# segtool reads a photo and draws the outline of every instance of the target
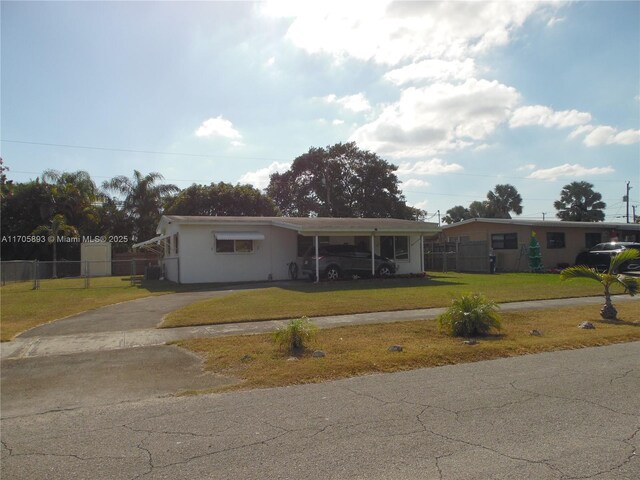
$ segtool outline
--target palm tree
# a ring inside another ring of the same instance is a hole
[[[563,221],[578,221],[591,222],[604,221],[605,215],[603,211],[606,207],[606,203],[601,201],[603,195],[593,190],[593,184],[584,181],[572,183],[564,186],[561,192],[560,200],[554,201],[554,206],[558,211],[556,216]]]
[[[635,278],[617,273],[623,263],[640,258],[640,251],[633,249],[627,249],[617,254],[611,258],[609,267],[607,271],[602,274],[595,269],[580,265],[567,268],[562,271],[560,276],[561,280],[568,280],[576,278],[590,278],[602,284],[604,288],[605,303],[600,312],[602,318],[606,320],[615,320],[617,317],[617,311],[612,304],[610,290],[611,286],[616,284],[622,286],[628,294],[632,296],[639,292],[640,282]]]
[[[68,221],[85,232],[95,226],[98,220],[98,213],[95,206],[100,203],[101,194],[87,171],[68,172],[61,172],[50,169],[43,172],[42,179],[49,187],[51,198],[50,213],[55,212],[62,213]]]
[[[123,176],[118,176],[103,183],[103,188],[124,195],[123,207],[128,216],[133,220],[135,231],[131,233],[139,240],[152,237],[161,213],[164,197],[178,191],[178,187],[172,184],[157,184],[165,178],[158,172],[152,172],[144,176],[135,169],[133,179]]]
[[[514,186],[507,184],[499,184],[495,186],[494,190],[487,193],[487,199],[486,203],[489,216],[493,218],[502,218],[511,219],[510,211],[518,215],[522,214],[522,198]]]
[[[56,214],[52,219],[50,225],[40,225],[31,233],[36,236],[43,235],[47,236],[48,242],[53,244],[53,278],[57,278],[57,240],[60,235],[66,235],[70,237],[76,237],[80,234],[75,226],[67,224],[64,215],[60,214]]]

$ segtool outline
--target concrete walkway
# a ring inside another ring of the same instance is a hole
[[[289,320],[249,322],[164,329],[152,328],[160,323],[166,313],[198,300],[228,293],[224,292],[198,292],[140,299],[87,312],[36,328],[24,333],[12,341],[0,344],[1,359],[10,359],[117,350],[147,346],[163,345],[168,342],[192,338],[263,333],[272,331]],[[434,318],[443,312],[443,308],[318,317],[312,319],[321,329],[348,325],[386,323]],[[602,303],[602,297],[589,297],[508,303],[501,305],[501,311],[510,311],[554,308],[575,305],[596,305]],[[614,302],[640,301],[640,297],[618,296]],[[126,316],[126,321],[119,316]]]

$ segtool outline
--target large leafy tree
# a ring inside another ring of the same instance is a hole
[[[165,213],[169,214],[184,215],[229,216],[277,216],[278,212],[272,200],[257,189],[250,185],[234,185],[222,182],[206,186],[194,184],[183,190],[174,197],[168,200]]]
[[[178,187],[172,184],[159,183],[165,178],[159,173],[153,172],[143,176],[138,170],[134,170],[133,178],[118,176],[104,182],[102,187],[106,190],[115,192],[125,197],[122,204],[125,213],[132,223],[132,231],[129,235],[139,241],[153,237],[162,211],[162,206],[167,196],[179,191]]]
[[[397,168],[371,152],[359,149],[354,142],[338,144],[324,148],[310,148],[308,152],[296,158],[287,172],[271,174],[267,193],[284,215],[292,216],[351,217],[387,217],[413,219],[425,213],[408,206],[399,188],[399,181],[395,173]]]
[[[2,236],[9,238],[25,235],[30,235],[35,228],[51,219],[51,193],[47,185],[36,179],[36,180],[23,183],[16,183],[11,190],[11,194],[0,202],[0,219]],[[6,242],[1,245],[2,260],[27,259],[37,258],[40,251],[40,244],[28,242]]]
[[[465,206],[458,205],[448,210],[443,218],[443,222],[448,224],[457,223],[461,221],[473,218],[468,208],[463,207]]]
[[[560,194],[560,199],[554,202],[554,207],[559,211],[555,214],[560,220],[567,221],[595,222],[604,221],[605,217],[604,210],[606,207],[606,203],[602,201],[601,194],[593,190],[594,185],[588,182],[582,181],[576,181],[564,186]]]

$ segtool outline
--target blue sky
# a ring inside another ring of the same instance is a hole
[[[576,180],[592,182],[607,204],[607,221],[623,221],[625,184],[631,181],[631,203],[640,205],[640,2],[471,2],[196,2],[1,2],[1,98],[2,156],[13,180],[26,182],[50,168],[66,171],[86,170],[99,182],[117,175],[156,171],[180,187],[214,182],[249,183],[264,189],[270,172],[286,170],[294,158],[312,148],[351,140],[396,165],[407,201],[433,214],[483,198],[498,183],[512,183],[523,196],[523,218],[552,219],[562,186]]]

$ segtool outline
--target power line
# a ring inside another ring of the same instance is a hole
[[[109,151],[129,153],[136,153],[160,155],[167,155],[182,156],[217,159],[215,158],[230,159],[260,160],[277,161],[285,161],[281,159],[262,157],[246,157],[238,156],[210,155],[176,152],[142,150],[106,147],[102,147],[82,145],[77,145],[50,143],[2,139],[1,142],[19,144],[68,148],[82,149],[102,151]]]
[[[133,153],[174,156],[182,156],[198,158],[221,159],[244,160],[263,160],[270,161],[291,162],[290,158],[257,157],[243,156],[210,155],[181,152],[176,152],[158,151],[95,146],[52,143],[6,139],[0,139],[1,142],[27,145],[46,146],[60,148],[67,148],[128,153]],[[519,176],[502,176],[486,174],[451,172],[442,172],[433,175],[465,176],[498,179],[502,178],[512,180],[523,180],[548,181],[544,179]],[[608,179],[599,179],[599,182],[615,183],[623,181],[619,179],[606,180]],[[22,172],[25,173],[35,173],[33,172]],[[175,181],[183,181],[181,180],[172,180]]]

